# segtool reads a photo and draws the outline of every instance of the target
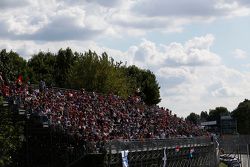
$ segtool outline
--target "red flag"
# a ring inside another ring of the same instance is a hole
[[[180,146],[176,146],[175,151],[175,152],[179,152],[180,150]]]
[[[17,83],[21,85],[23,81],[23,79],[22,75],[19,75],[17,81]]]

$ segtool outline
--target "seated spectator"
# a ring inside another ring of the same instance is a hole
[[[83,89],[81,90],[67,90],[52,88],[46,88],[45,82],[41,80],[39,85],[39,89],[34,89],[24,83],[21,87],[14,86],[10,88],[8,85],[4,85],[2,90],[5,96],[15,95],[20,98],[18,101],[23,104],[24,108],[32,113],[46,119],[46,125],[59,128],[70,134],[74,134],[79,139],[86,141],[99,141],[133,139],[138,139],[143,140],[147,138],[166,139],[164,138],[172,137],[199,136],[204,135],[204,132],[194,125],[179,118],[174,113],[172,116],[172,111],[155,105],[153,106],[147,106],[138,95],[131,96],[127,99],[123,99],[118,96],[113,94],[105,95],[94,92],[88,92]]]

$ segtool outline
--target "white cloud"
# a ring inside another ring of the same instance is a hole
[[[185,43],[185,47],[188,48],[204,49],[209,50],[213,43],[215,39],[215,37],[211,34],[207,34],[207,35],[200,37],[194,37],[194,38],[190,40]]]
[[[160,0],[153,2],[149,0],[138,0],[138,3],[133,7],[133,11],[142,15],[151,17],[162,16],[167,17],[165,16],[178,17],[194,17],[198,18],[211,17],[218,17],[231,15],[235,14],[236,16],[241,14],[243,14],[238,11],[241,11],[242,13],[242,9],[249,9],[244,7],[245,6],[238,3],[240,2],[235,1],[213,0],[205,0],[201,1],[197,0],[191,0],[187,1],[177,0],[173,1],[169,0]]]
[[[107,21],[116,27],[116,31],[122,30],[124,33],[127,30],[139,29],[142,33],[137,33],[140,35],[144,33],[149,32],[153,30],[158,30],[165,33],[174,32],[182,32],[184,26],[193,23],[201,22],[205,23],[213,21],[218,19],[225,18],[231,18],[239,16],[245,16],[250,14],[250,7],[242,4],[236,1],[212,0],[205,0],[201,1],[197,0],[184,1],[178,0],[174,1],[168,0],[160,0],[156,1],[144,0],[136,0],[134,1],[127,1],[129,5],[123,8],[116,8],[113,12],[111,16]]]
[[[133,9],[135,12],[144,15],[146,15],[151,17],[158,16],[202,16],[200,15],[207,16],[216,15],[220,13],[220,11],[215,10],[215,0],[205,0],[201,1],[197,0],[191,0],[187,1],[177,0],[173,1],[169,0],[160,0],[153,2],[149,0],[139,0],[138,2]]]
[[[212,65],[216,65],[220,63],[220,57],[214,53],[210,51],[210,47],[214,39],[214,37],[210,34],[202,37],[197,37],[188,41],[184,44],[174,42],[167,45],[162,44],[158,46],[154,43],[145,39],[139,46],[134,46],[131,53],[134,58],[134,62],[133,63],[143,67],[162,66],[191,66]]]
[[[105,32],[106,25],[100,22],[94,15],[86,14],[88,11],[84,8],[88,6],[83,7],[79,6],[67,6],[63,3],[61,3],[54,1],[41,1],[43,2],[32,1],[29,6],[21,9],[9,10],[4,11],[2,15],[0,15],[0,22],[2,31],[1,31],[0,35],[6,39],[34,40],[53,41],[66,40],[86,40],[91,38]],[[47,5],[43,4],[47,2]]]
[[[119,58],[127,58],[123,59],[131,64],[136,64],[143,67],[157,68],[167,66],[207,66],[216,65],[220,63],[220,59],[218,55],[210,51],[210,47],[212,44],[214,36],[210,35],[206,35],[202,37],[196,37],[190,40],[183,44],[179,43],[171,43],[166,45],[162,44],[158,45],[151,41],[144,39],[139,45],[131,46],[128,51],[123,54],[119,54]],[[89,47],[89,43],[94,43],[87,40],[84,42],[80,42],[76,40],[72,40],[67,42],[64,41],[58,42],[51,40],[51,42],[42,43],[31,41],[24,41],[21,43],[17,40],[13,41],[3,40],[0,43],[1,48],[7,47],[19,50],[25,46],[23,45],[30,45],[31,50],[37,53],[37,49],[47,50],[47,48],[55,50],[60,47],[75,46],[79,46],[83,43]],[[48,35],[40,38],[50,38],[50,32],[44,33],[44,35]],[[95,49],[100,48],[100,46],[96,46]],[[107,49],[110,50],[110,49],[102,47],[103,50]],[[53,27],[56,29],[58,27]],[[55,39],[60,39],[59,37]]]
[[[118,5],[122,3],[122,0],[107,0],[109,1],[105,0],[87,0],[87,1],[92,3],[93,2],[94,2],[106,7],[113,7]]]
[[[20,7],[24,7],[24,6],[28,5],[29,1],[27,0],[1,0],[0,3],[0,10],[3,9],[7,9],[11,8],[11,9]]]
[[[85,40],[97,35],[101,33],[102,30],[95,28],[90,28],[90,26],[86,25],[85,20],[85,11],[79,8],[69,8],[65,10],[61,10],[56,13],[56,15],[51,18],[49,23],[42,28],[37,31],[33,34],[27,37],[29,39],[52,41],[55,40]]]
[[[161,72],[165,70],[165,73],[160,74],[160,76],[158,72],[158,78],[160,78],[160,83],[164,83],[164,87],[161,88],[161,94],[163,95],[161,105],[168,106],[175,111],[180,115],[186,115],[191,112],[199,112],[203,110],[208,110],[217,106],[223,106],[228,107],[229,110],[232,110],[237,107],[237,104],[244,99],[249,97],[250,89],[247,83],[250,83],[250,77],[248,77],[249,74],[238,71],[227,67],[223,65],[219,65],[217,66],[207,66],[185,67],[174,67],[170,69],[162,69],[158,70]],[[175,82],[180,81],[182,82]]]
[[[248,0],[238,0],[239,2],[240,3],[244,5],[249,6],[250,5],[250,1]]]
[[[242,65],[245,67],[250,69],[250,63],[248,64]]]
[[[66,41],[68,42],[62,41],[40,42],[28,41],[24,41],[20,42],[19,40],[11,41],[4,40],[0,40],[0,49],[7,49],[8,51],[12,50],[17,52],[18,53],[27,60],[30,59],[32,55],[37,53],[40,51],[49,51],[55,53],[61,48],[65,48],[70,47],[72,50],[80,52],[88,51],[90,49],[95,51],[100,54],[107,50],[104,50],[106,49],[102,47],[93,42],[89,41],[80,41],[82,42],[76,41]]]
[[[179,43],[172,43],[165,45],[164,44],[158,45],[151,41],[144,40],[138,45],[130,47],[129,51],[122,54],[120,58],[125,57],[130,59],[131,64],[136,64],[142,67],[151,69],[156,74],[161,86],[161,95],[163,100],[160,104],[168,107],[180,115],[186,115],[191,112],[199,112],[203,110],[208,110],[217,106],[223,106],[228,107],[229,110],[233,110],[242,99],[249,98],[250,90],[248,84],[250,80],[249,74],[244,73],[226,66],[222,64],[218,55],[210,50],[215,38],[213,35],[209,34],[204,36],[191,39],[183,44]]]
[[[233,88],[226,87],[222,87],[217,89],[211,93],[214,97],[230,97],[237,96],[238,94],[238,92],[233,90],[231,89]]]
[[[202,2],[198,0],[191,0],[187,2],[181,1],[160,0],[155,2],[147,0],[112,0],[108,1],[100,0],[96,0],[92,1],[88,0],[75,1],[71,0],[45,0],[41,1],[33,0],[23,0],[19,1],[15,0],[1,0],[0,5],[2,8],[0,19],[1,30],[0,37],[7,39],[19,39],[24,40],[28,39],[35,40],[84,40],[96,38],[100,35],[107,37],[114,36],[121,38],[125,36],[142,36],[146,33],[155,30],[163,32],[179,32],[183,31],[183,27],[188,24],[196,22],[205,22],[215,20],[219,18],[224,18],[245,15],[249,15],[249,7],[246,2],[206,0]]]
[[[235,49],[233,52],[234,57],[239,59],[243,59],[247,58],[247,53],[243,50],[239,49]]]

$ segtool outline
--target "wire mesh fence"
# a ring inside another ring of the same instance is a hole
[[[187,166],[189,167],[193,166],[208,167],[216,166],[217,162],[216,151],[215,145],[207,138],[184,138],[182,139],[174,139],[156,140],[134,141],[113,141],[106,144],[109,146],[108,157],[108,166],[114,167],[117,166],[121,166],[123,160],[121,155],[124,150],[128,151],[127,162],[130,167],[145,166],[154,166],[161,167],[159,166],[172,167],[183,167]]]
[[[241,163],[239,163],[241,167],[250,167],[250,161],[248,145],[250,144],[250,135],[224,135],[226,136],[222,136],[219,141],[221,150],[221,153],[223,157],[229,157],[232,159],[236,159]]]

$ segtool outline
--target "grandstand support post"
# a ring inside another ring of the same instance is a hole
[[[69,146],[69,142],[68,129],[66,131],[66,141],[67,139],[66,143],[67,141],[66,154],[66,166],[70,165],[69,164],[69,157],[70,159],[69,154],[69,148],[68,150]]]
[[[109,150],[108,157],[108,161],[107,164],[108,162],[107,166],[110,167],[111,158],[112,154],[111,145],[109,142]]]
[[[26,159],[27,167],[29,167],[29,155],[28,142],[29,141],[28,136],[28,120],[26,119],[25,127],[26,133]]]
[[[51,129],[49,129],[50,133],[50,156],[51,160],[50,161],[50,165],[53,167],[54,166],[53,163],[53,150],[52,146],[53,148],[52,138],[52,134]]]
[[[235,143],[237,147],[236,146],[237,151],[236,149],[236,155],[233,156],[237,157],[238,160],[240,160],[239,157],[239,143],[236,144],[236,141]]]
[[[250,167],[250,144],[247,144],[247,162],[248,166],[246,167]]]
[[[238,142],[238,146],[239,156],[239,161],[242,161],[242,157],[241,156],[242,152],[240,151],[242,151]]]

